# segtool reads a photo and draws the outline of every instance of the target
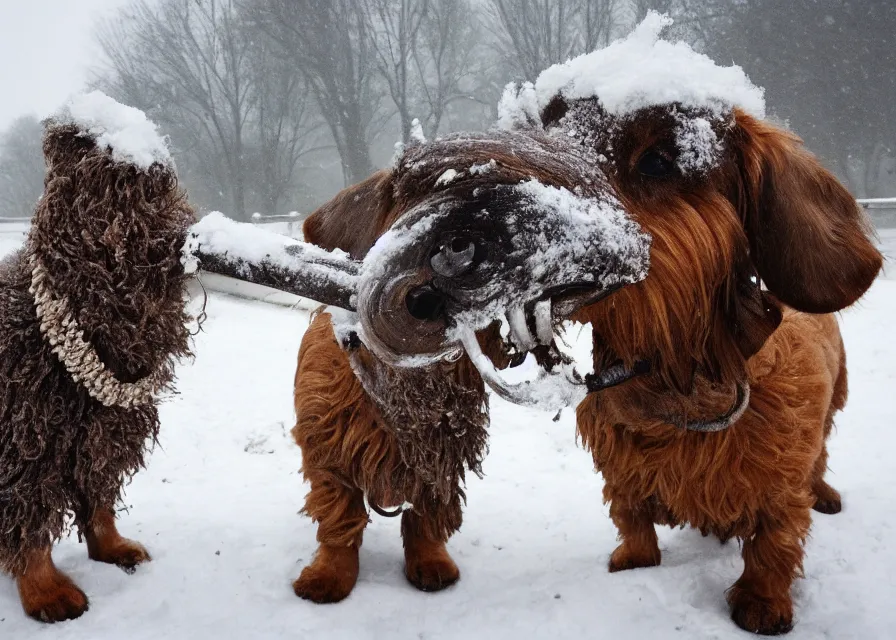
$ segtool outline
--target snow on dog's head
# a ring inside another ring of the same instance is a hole
[[[64,262],[78,252],[85,263],[104,265],[116,273],[116,282],[120,283],[132,276],[136,282],[173,261],[181,270],[180,257],[172,247],[180,247],[193,220],[193,210],[179,184],[167,145],[142,111],[118,103],[99,91],[73,97],[56,115],[46,119],[42,146],[47,167],[46,188],[32,218],[30,245],[40,246],[49,267],[55,269],[54,260]],[[74,271],[69,265],[59,268]],[[91,269],[84,277],[96,273]]]
[[[525,83],[520,87],[509,85],[501,101],[499,117],[502,124],[511,124],[538,116],[558,95],[567,101],[595,98],[606,113],[616,116],[622,116],[645,108],[675,103],[684,107],[708,110],[720,115],[737,107],[757,118],[765,117],[764,91],[753,84],[739,66],[722,67],[706,56],[696,52],[686,43],[662,40],[662,32],[673,23],[671,18],[651,11],[643,21],[629,36],[606,47],[550,67],[541,73],[534,83]]]
[[[100,149],[110,149],[114,161],[133,165],[146,170],[155,163],[173,169],[173,162],[165,140],[159,135],[157,125],[148,119],[141,110],[119,103],[99,90],[74,96],[53,119],[56,123],[73,125],[81,131],[81,135],[91,138]]]
[[[592,155],[601,162],[613,157],[612,125],[651,116],[669,118],[674,139],[674,162],[683,173],[703,172],[713,165],[721,150],[721,130],[730,125],[735,110],[762,119],[765,114],[764,91],[752,83],[739,66],[720,66],[708,57],[693,50],[687,43],[664,40],[661,35],[673,20],[651,11],[644,20],[629,36],[606,47],[550,67],[541,73],[534,83],[509,84],[499,104],[498,126],[506,129],[529,125],[544,126],[593,148],[603,147]],[[602,140],[595,139],[598,129],[604,135]]]

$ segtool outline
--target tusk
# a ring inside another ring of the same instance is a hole
[[[537,337],[543,345],[550,345],[553,341],[553,331],[551,313],[551,299],[546,299],[535,304],[534,311]]]
[[[474,331],[465,325],[460,325],[455,330],[455,337],[460,340],[469,357],[484,381],[498,396],[509,402],[520,405],[554,410],[568,406],[576,406],[586,397],[588,390],[571,365],[562,364],[554,369],[555,374],[540,370],[536,380],[530,382],[526,381],[514,384],[506,381],[496,369],[491,361],[482,351]]]
[[[524,308],[522,306],[511,308],[507,315],[507,317],[510,327],[512,340],[517,348],[522,351],[529,351],[535,347],[536,343],[529,330]]]

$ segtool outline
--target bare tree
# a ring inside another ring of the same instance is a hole
[[[419,100],[422,120],[427,134],[433,136],[438,132],[449,109],[458,103],[477,104],[477,111],[482,112],[485,106],[491,107],[495,100],[486,86],[489,70],[482,41],[484,36],[476,27],[477,13],[470,0],[429,0],[429,10],[423,19],[416,42],[412,52],[414,67],[419,81]]]
[[[733,60],[742,66],[754,82],[765,87],[770,111],[779,118],[787,121],[826,162],[844,178],[858,197],[875,194],[891,195],[877,190],[888,186],[879,182],[883,167],[896,141],[896,122],[891,107],[896,90],[896,49],[892,44],[892,35],[896,29],[896,4],[889,2],[845,2],[841,0],[825,0],[817,2],[777,2],[773,0],[742,0],[736,3],[727,0],[727,15],[717,21],[708,41],[708,53],[720,60]]]
[[[192,158],[192,164],[214,180],[220,194],[228,193],[226,204],[231,215],[244,218],[248,213],[246,204],[248,170],[245,157],[247,121],[255,105],[251,82],[247,70],[251,43],[243,28],[233,0],[162,0],[158,3],[139,0],[100,35],[100,43],[112,66],[112,74],[104,84],[122,99],[138,106],[165,105],[164,114],[170,129],[178,132],[178,139],[191,144],[180,149]]]
[[[580,49],[578,34],[574,25],[578,8],[578,0],[489,0],[501,31],[498,35],[502,42],[502,49],[515,66],[525,77],[534,78],[545,68],[555,63],[564,61]]]
[[[609,44],[613,36],[618,23],[619,5],[618,0],[583,0],[581,10],[581,23],[583,52],[589,52]]]
[[[527,78],[533,78],[550,65],[563,62],[572,57],[606,44],[613,35],[620,3],[616,0],[489,0],[493,18],[497,28],[498,45],[512,68]]]
[[[663,14],[674,15],[676,11],[681,6],[681,0],[631,0],[631,6],[634,24],[638,24],[642,21],[649,11],[655,11]]]
[[[381,95],[374,83],[373,64],[375,53],[372,49],[370,28],[364,7],[354,0],[246,0],[245,7],[247,17],[280,47],[280,55],[302,71],[333,137],[342,162],[344,181],[348,184],[360,181],[373,172],[369,144],[369,127],[378,110]]]
[[[41,144],[43,129],[39,121],[31,116],[24,116],[15,120],[0,136],[0,217],[31,217],[35,204],[43,192],[44,162]]]
[[[307,94],[304,78],[300,71],[272,51],[270,44],[262,33],[253,37],[253,47],[249,69],[253,84],[254,108],[250,122],[255,150],[252,164],[255,168],[254,188],[263,211],[273,214],[282,211],[285,203],[292,202],[301,182],[297,175],[300,161],[308,155],[332,147],[323,138],[318,112]]]
[[[741,0],[631,0],[631,10],[632,26],[639,24],[650,10],[673,17],[675,22],[668,32],[670,36],[688,41],[692,44],[701,47],[705,45],[707,39],[707,35],[717,28],[716,22],[729,16],[736,5]]]
[[[401,131],[401,139],[406,142],[410,136],[413,118],[418,114],[412,114],[415,77],[412,56],[417,44],[418,35],[429,10],[429,0],[359,0],[359,4],[364,10],[371,34],[371,47],[375,54],[376,65],[380,75],[387,84],[390,95],[398,113]]]

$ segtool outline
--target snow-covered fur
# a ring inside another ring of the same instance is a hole
[[[183,300],[186,278],[180,260],[180,249],[193,216],[170,167],[157,162],[145,168],[114,160],[108,147],[101,148],[75,124],[63,121],[49,121],[43,144],[47,165],[45,192],[38,204],[25,247],[0,263],[0,568],[19,578],[23,602],[28,613],[49,621],[81,614],[51,603],[53,595],[21,581],[23,574],[37,580],[41,571],[54,572],[48,550],[73,522],[94,543],[90,557],[130,565],[126,557],[111,557],[96,545],[98,538],[115,530],[109,514],[119,498],[123,484],[144,464],[144,455],[157,436],[160,424],[154,397],[144,397],[134,402],[99,401],[66,368],[47,337],[64,329],[49,318],[38,319],[33,293],[33,264],[41,264],[46,273],[44,287],[57,299],[64,298],[84,337],[108,372],[125,385],[155,375],[161,388],[171,389],[174,361],[190,354]],[[60,584],[58,575],[46,584]],[[26,595],[44,605],[26,602]]]
[[[296,425],[292,433],[302,449],[303,474],[312,487],[305,501],[305,512],[318,523],[319,553],[293,586],[298,596],[319,602],[339,601],[349,594],[357,578],[359,549],[368,519],[365,499],[384,508],[410,503],[402,518],[407,578],[418,588],[429,591],[448,587],[460,575],[444,544],[461,525],[465,470],[479,473],[479,465],[486,452],[488,413],[483,381],[468,356],[402,370],[383,361],[361,344],[344,349],[334,332],[330,314],[317,315],[303,338],[295,382]],[[308,218],[304,226],[305,239],[329,250],[340,248],[361,260],[380,237],[432,196],[448,196],[475,203],[479,189],[516,184],[534,177],[554,186],[574,187],[580,178],[578,156],[567,157],[566,143],[535,136],[492,132],[485,134],[463,134],[409,147],[396,166],[342,192]],[[497,325],[480,325],[479,341],[486,356],[500,369],[511,362]],[[496,235],[505,221],[499,216],[489,230]],[[457,210],[458,223],[470,222],[463,210]],[[410,333],[392,316],[398,332]],[[454,167],[465,168],[463,172],[447,173]],[[407,334],[408,344],[419,337]],[[497,249],[493,259],[504,257]]]

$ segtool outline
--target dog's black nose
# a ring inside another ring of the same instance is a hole
[[[430,285],[424,285],[415,288],[409,291],[406,297],[406,305],[411,316],[418,320],[425,321],[435,321],[441,317],[445,308],[445,297]]]

